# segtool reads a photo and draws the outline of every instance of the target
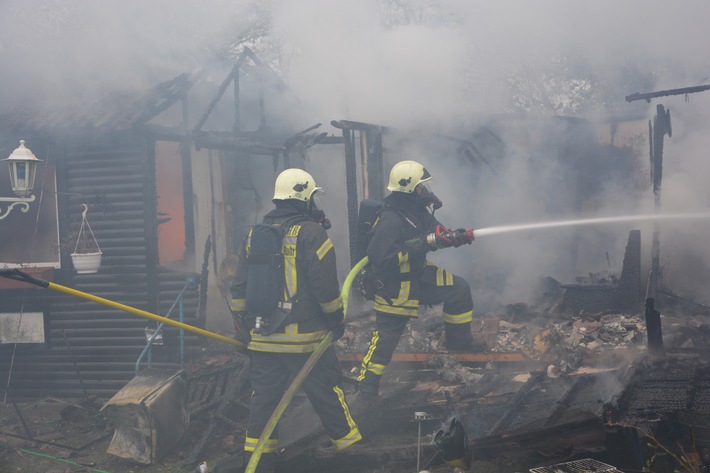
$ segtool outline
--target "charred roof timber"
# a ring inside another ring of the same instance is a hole
[[[692,93],[702,92],[710,89],[710,85],[702,85],[700,86],[695,86],[683,88],[666,90],[647,93],[634,93],[625,97],[626,101],[630,102],[638,100],[646,100],[648,103],[653,98],[676,95],[686,95]]]

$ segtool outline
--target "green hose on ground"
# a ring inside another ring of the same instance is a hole
[[[268,421],[259,439],[245,471],[245,473],[254,473],[264,449],[266,442],[270,437],[282,415],[286,408],[305,379],[324,352],[332,342],[332,332],[329,332],[308,359],[294,379],[277,406]],[[347,308],[350,288],[356,276],[368,263],[368,258],[364,257],[351,269],[342,286],[341,293],[344,313],[347,314]]]
[[[60,458],[50,455],[37,452],[23,448],[19,448],[13,447],[5,444],[1,444],[9,448],[24,453],[62,462],[76,466],[80,467],[87,470],[98,473],[111,473],[104,470],[93,468],[86,465],[69,460]]]

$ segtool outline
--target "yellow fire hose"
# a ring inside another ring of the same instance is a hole
[[[329,332],[308,359],[294,379],[277,406],[268,421],[259,439],[244,473],[254,473],[267,442],[286,408],[303,382],[324,352],[332,342],[332,332]],[[364,257],[351,269],[342,286],[341,293],[344,313],[347,313],[347,307],[350,289],[352,283],[357,275],[368,262],[368,258]]]
[[[17,269],[0,270],[0,276],[75,296],[159,322],[234,345],[245,347],[243,342],[206,330],[113,301],[32,276]],[[269,419],[259,439],[244,473],[254,473],[264,449],[266,442],[270,437],[289,403],[321,356],[331,344],[333,336],[332,332],[328,332],[298,373],[285,393]],[[341,293],[344,313],[347,313],[347,308],[350,288],[356,276],[368,264],[368,258],[366,257],[361,260],[351,269],[342,286]]]
[[[245,347],[244,343],[240,341],[197,327],[164,317],[139,309],[74,289],[42,279],[34,277],[17,269],[10,270],[0,270],[0,276],[19,281],[71,295],[117,309],[172,326],[234,345]]]

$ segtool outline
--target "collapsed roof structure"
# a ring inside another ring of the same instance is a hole
[[[215,89],[208,72],[181,75],[140,95],[105,98],[79,113],[37,116],[16,113],[3,117],[3,143],[21,134],[55,164],[57,246],[71,235],[83,202],[89,204],[105,257],[103,269],[92,275],[73,274],[66,250],[51,265],[34,264],[44,277],[165,315],[180,298],[185,322],[208,327],[207,313],[228,313],[213,280],[222,261],[227,260],[246,230],[268,206],[268,190],[278,168],[317,166],[337,174],[326,187],[338,220],[333,232],[342,266],[354,265],[359,200],[383,198],[385,169],[417,147],[435,165],[451,165],[459,171],[445,176],[483,189],[502,184],[511,150],[526,155],[530,181],[539,179],[538,171],[555,168],[554,187],[539,189],[535,196],[552,217],[585,212],[611,179],[634,187],[634,154],[619,137],[619,121],[601,124],[611,134],[609,142],[599,143],[596,125],[576,117],[489,117],[451,135],[429,130],[407,133],[376,124],[341,119],[329,122],[342,136],[319,132],[320,124],[271,123],[281,106],[271,93],[293,104],[284,87],[247,49]],[[702,461],[702,449],[709,448],[706,350],[710,309],[676,295],[660,284],[657,270],[644,298],[641,241],[648,236],[633,228],[628,233],[608,230],[599,239],[625,245],[622,265],[611,266],[621,255],[607,252],[606,271],[584,267],[589,235],[572,234],[557,249],[556,258],[587,274],[569,282],[550,276],[536,284],[535,302],[499,303],[517,268],[486,266],[478,255],[459,258],[482,300],[474,336],[486,339],[490,352],[453,355],[442,349],[439,307],[422,308],[419,319],[411,323],[385,376],[381,402],[363,422],[372,440],[340,454],[322,446],[320,428],[304,397],[298,396],[281,422],[280,471],[380,471],[384,464],[393,471],[411,471],[414,464],[433,471],[446,471],[431,438],[455,416],[466,427],[475,469],[491,472],[542,471],[564,461],[555,471],[580,471],[589,467],[640,469],[653,460],[655,472],[674,467],[686,452],[698,452],[695,465]],[[37,293],[28,299],[25,287],[4,286],[0,311],[10,314],[38,313],[43,327],[41,343],[20,344],[11,330],[0,345],[2,394],[13,402],[53,398],[62,408],[57,414],[70,425],[117,392],[141,370],[140,357],[146,346],[146,322],[88,304]],[[204,457],[232,466],[244,430],[248,391],[245,359],[165,326],[162,346],[151,347],[152,366],[175,371],[184,366],[191,423],[182,441],[163,457],[189,470]],[[71,445],[59,444],[31,413],[18,407],[3,416],[1,438],[79,451],[95,445],[105,448],[105,421],[89,425],[94,438]],[[347,333],[337,345],[344,370],[358,369],[374,321],[368,302],[354,294]],[[188,93],[198,94],[203,112],[196,122],[190,121]],[[230,116],[232,129],[206,129],[218,114]],[[656,121],[657,140],[668,134],[663,110]],[[660,170],[662,140],[651,160]],[[70,410],[65,403],[76,399],[89,402]],[[224,109],[225,96],[231,85],[232,102]],[[198,91],[198,84],[210,85],[209,93]]]

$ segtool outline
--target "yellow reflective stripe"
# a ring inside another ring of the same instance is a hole
[[[245,252],[246,256],[248,256],[250,252],[250,243],[253,230],[253,229],[254,228],[250,229],[245,243]]]
[[[283,240],[282,249],[282,253],[284,257],[284,274],[285,278],[284,293],[284,300],[288,301],[297,291],[297,268],[296,264],[297,242],[298,233],[301,227],[297,225],[289,229],[289,230]]]
[[[369,371],[376,375],[381,376],[383,375],[386,368],[386,366],[381,364],[374,363],[370,362],[367,367],[367,371]]]
[[[338,451],[343,450],[357,442],[363,439],[357,426],[354,426],[349,432],[348,434],[340,439],[331,439],[332,442]]]
[[[459,314],[453,315],[455,314],[449,314],[445,312],[443,314],[443,318],[445,323],[454,324],[463,324],[472,322],[473,318],[472,315],[473,311],[472,310]]]
[[[391,304],[388,305],[397,306],[407,306],[411,307],[418,306],[419,301],[414,299],[409,299],[411,288],[411,281],[401,281],[398,296],[395,298],[391,299]],[[375,300],[376,303],[384,304],[388,304],[387,300],[383,296],[376,295]]]
[[[277,333],[266,336],[255,333],[251,331],[252,338],[248,346],[249,350],[256,351],[278,353],[304,353],[313,352],[328,333],[327,329],[314,332],[299,333],[298,328],[298,323],[293,323],[285,326],[283,333]]]
[[[389,314],[414,317],[418,317],[418,307],[411,308],[407,307],[392,306],[387,304],[380,304],[375,301],[374,308],[375,310],[381,312]]]
[[[436,275],[436,286],[452,286],[454,283],[452,274],[442,268],[437,268]]]
[[[343,438],[346,438],[353,433],[353,430],[357,430],[357,425],[353,419],[350,412],[349,407],[345,399],[345,395],[341,388],[337,385],[333,387],[333,390],[336,394],[340,403],[347,421],[348,425],[351,429],[349,434]]]
[[[345,449],[359,441],[362,440],[362,436],[357,427],[354,427],[346,436],[341,439],[335,440],[331,440],[337,450],[340,451]]]
[[[259,334],[252,333],[252,341],[263,343],[292,344],[296,343],[300,344],[302,343],[317,342],[325,338],[328,332],[326,329],[313,332],[301,333],[290,331],[286,331],[283,333],[273,333],[267,336]],[[288,324],[291,325],[298,325],[296,324]]]
[[[263,453],[274,453],[277,451],[278,443],[278,438],[269,438],[265,443]],[[245,440],[244,451],[249,452],[254,452],[259,439],[250,437],[247,436]]]
[[[379,305],[397,307],[414,308],[418,308],[419,304],[419,301],[415,299],[406,300],[401,304],[394,304],[395,300],[391,301],[394,303],[390,305],[385,298],[380,296],[375,296],[375,304]]]
[[[316,252],[316,254],[319,260],[322,260],[328,252],[330,250],[333,248],[333,244],[329,238],[328,237],[325,241]]]
[[[300,231],[301,227],[300,225],[295,225],[291,227],[290,227],[288,231],[286,232],[285,237],[288,238],[293,237],[297,237]]]
[[[343,302],[341,296],[339,296],[330,302],[320,303],[319,304],[324,313],[332,313],[338,310],[343,308]]]
[[[400,271],[400,273],[409,273],[410,271],[409,255],[408,253],[404,253],[400,251],[399,253],[398,251],[398,259]]]
[[[394,301],[395,305],[409,305],[410,300],[409,300],[411,285],[411,281],[402,281],[400,285],[400,290],[396,300]],[[415,304],[418,305],[418,299]]]
[[[358,381],[362,381],[364,379],[367,372],[367,368],[369,364],[378,342],[379,338],[379,331],[373,331],[372,338],[368,350],[363,358],[360,373],[357,379]]]
[[[233,312],[242,312],[246,310],[246,303],[245,299],[232,298],[230,301],[230,310]]]
[[[391,300],[391,305],[384,297],[378,296],[375,297],[374,306],[375,310],[386,313],[397,315],[411,316],[414,317],[418,316],[419,299],[409,299],[411,287],[411,281],[402,281],[400,284],[400,290],[397,298]]]
[[[251,341],[248,346],[248,350],[254,351],[274,353],[309,353],[315,351],[321,341],[308,344],[295,345],[291,345],[267,343],[262,343]]]

